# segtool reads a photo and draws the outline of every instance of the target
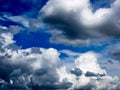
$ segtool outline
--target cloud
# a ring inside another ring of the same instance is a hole
[[[114,42],[116,43],[110,44],[107,48],[106,46],[105,53],[107,56],[112,58],[112,60],[115,60],[120,61],[119,57],[120,59],[120,45],[119,40],[117,41]]]
[[[105,76],[105,74],[96,74],[92,72],[87,71],[85,74],[85,76],[89,77],[96,76]]]
[[[89,53],[86,53],[77,58],[75,61],[76,66],[82,70],[82,72],[83,70],[85,74],[87,71],[95,73],[102,73],[100,74],[106,73],[106,71],[100,68],[99,64],[97,62],[97,57],[98,57],[95,53],[91,52],[87,52]]]
[[[35,14],[40,7],[38,3],[40,0],[34,1],[35,0],[30,1],[18,0],[17,4],[23,5],[24,8],[29,3],[28,7],[20,11],[22,8],[18,6],[13,8],[11,8],[14,0],[6,4],[2,1],[3,4],[0,9],[2,10],[5,9],[5,11],[13,15],[0,17],[1,22],[11,22],[9,26],[3,23],[0,27],[0,64],[1,62],[0,69],[0,90],[19,89],[25,89],[46,90],[53,89],[51,90],[59,89],[78,90],[82,89],[91,90],[120,90],[120,81],[118,77],[114,77],[110,76],[108,72],[99,65],[98,60],[99,55],[94,52],[80,53],[75,52],[68,50],[63,50],[59,51],[53,48],[46,49],[41,47],[37,48],[32,47],[27,49],[22,49],[14,44],[13,35],[19,32],[23,27],[27,27],[31,30],[35,30],[41,27],[43,28],[45,23],[47,24],[47,28],[50,27],[50,31],[48,30],[52,35],[50,41],[54,43],[62,43],[66,45],[72,45],[76,46],[84,45],[89,43],[91,39],[112,38],[119,38],[120,33],[120,29],[119,25],[120,25],[119,19],[120,11],[119,12],[120,5],[120,1],[116,0],[111,6],[110,8],[105,8],[99,9],[93,13],[90,3],[88,0],[74,0],[50,0],[43,8],[40,12],[40,17],[34,18],[30,17]],[[66,63],[61,60],[60,55],[61,53],[66,54],[68,59],[75,59],[75,63],[71,62],[67,65]],[[119,65],[114,62],[111,67],[109,64],[107,69],[113,70],[117,70],[119,75]],[[119,58],[119,50],[112,53],[115,57]],[[8,5],[9,8],[4,9],[3,5]],[[13,16],[16,15],[20,15],[25,13],[28,15],[18,16]],[[37,11],[34,14],[33,11]],[[32,7],[32,12],[31,10]]]
[[[14,44],[13,35],[15,34],[11,32],[10,33],[9,28],[2,28],[0,34],[0,40],[1,44],[0,51],[0,64],[1,62],[0,69],[0,88],[1,90],[18,89],[39,89],[43,90],[56,89],[69,89],[67,90],[85,89],[98,90],[102,89],[119,90],[120,81],[117,77],[113,77],[109,76],[105,70],[101,68],[98,62],[97,63],[98,54],[97,54],[93,52],[89,52],[82,54],[81,54],[76,58],[74,63],[72,63],[76,65],[72,68],[69,70],[67,70],[67,65],[63,64],[59,56],[60,52],[53,48],[46,49],[44,48],[34,48],[22,49]],[[66,52],[70,55],[78,55],[78,53],[70,52]],[[98,74],[90,76],[90,73],[87,72],[93,72],[91,73],[94,74]],[[89,75],[86,76],[86,73],[88,73]],[[64,49],[63,52],[65,52]]]
[[[114,84],[117,82],[117,79],[118,81],[117,77],[112,77],[112,78],[108,75],[107,74],[104,68],[103,70],[98,63],[97,61],[98,55],[92,52],[87,52],[89,53],[85,53],[79,56],[75,61],[76,67],[80,69],[82,71],[82,75],[78,76],[77,75],[76,82],[73,86],[74,89],[77,90],[81,89],[98,90],[102,90],[109,89],[107,90],[117,89],[119,90],[119,87]],[[118,82],[118,86],[120,84],[119,80]]]
[[[79,54],[81,53],[70,51],[72,50],[62,50],[58,52],[65,54],[70,57],[73,57],[81,55]]]
[[[88,44],[88,41],[92,39],[99,39],[104,37],[105,38],[120,38],[119,35],[120,37],[119,17],[120,11],[119,13],[120,4],[119,0],[113,1],[115,2],[111,4],[110,8],[101,8],[96,11],[97,12],[92,12],[92,9],[89,0],[75,0],[74,2],[71,0],[65,0],[67,1],[61,0],[51,0],[41,9],[40,13],[42,13],[42,16],[45,23],[54,30],[55,30],[59,31],[54,34],[53,32],[53,37],[51,38],[52,42],[55,42],[65,44],[73,45],[77,44],[79,45]]]
[[[5,51],[6,55],[7,56],[1,56],[1,60],[0,73],[1,71],[0,77],[7,81],[7,87],[9,87],[11,89],[24,89],[35,88],[37,87],[43,89],[45,88],[49,89],[49,88],[53,89],[62,88],[60,89],[68,88],[72,85],[71,84],[70,82],[63,82],[59,83],[59,77],[56,70],[57,68],[61,67],[61,63],[59,61],[59,56],[58,58],[59,53],[54,49],[51,49],[53,48],[47,50],[43,49],[39,49],[39,52],[41,51],[41,53],[37,53],[33,53],[32,49],[21,50],[13,51],[14,50],[8,51],[10,50]],[[4,84],[3,85],[5,88]],[[57,83],[59,84],[56,84]]]
[[[59,88],[63,89],[64,88],[69,88],[71,85],[71,83],[66,81],[59,83],[59,77],[57,73],[56,69],[62,66],[61,62],[59,60],[59,52],[56,50],[52,48],[48,49],[38,48],[30,48],[23,50],[19,48],[15,48],[15,46],[12,47],[13,44],[14,46],[14,41],[12,40],[13,38],[13,34],[9,32],[3,32],[5,31],[1,29],[1,33],[0,34],[1,38],[0,42],[1,40],[2,45],[0,49],[0,60],[1,64],[0,69],[0,78],[2,78],[1,82],[2,86],[1,85],[0,89],[6,89],[4,88],[13,89],[33,89],[37,87],[43,89],[47,89],[51,88],[55,89]],[[4,84],[3,82],[4,80]],[[57,83],[59,84],[56,84]]]
[[[78,68],[73,68],[75,69],[71,70],[71,73],[77,75],[75,76],[79,76],[82,75],[82,71]]]
[[[116,60],[120,61],[120,50],[118,49],[119,50],[115,50],[111,52],[112,57]]]

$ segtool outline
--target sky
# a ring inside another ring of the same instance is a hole
[[[54,90],[120,90],[120,10],[120,0],[59,0],[0,0],[0,90]]]

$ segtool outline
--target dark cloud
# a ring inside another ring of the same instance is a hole
[[[32,86],[32,89],[35,90],[54,90],[63,89],[67,89],[73,84],[71,83],[65,83],[58,85],[53,85],[55,86],[51,85],[47,85],[43,86],[45,85],[41,86]]]
[[[98,9],[94,14],[92,11],[91,6],[90,8],[90,3],[88,0],[82,1],[77,0],[71,4],[72,1],[64,1],[50,0],[42,9],[40,12],[43,16],[43,20],[45,24],[46,24],[53,29],[59,31],[54,34],[53,32],[53,34],[52,41],[55,42],[59,43],[66,44],[65,41],[67,42],[69,41],[74,42],[77,44],[76,40],[81,40],[81,44],[87,44],[88,40],[95,39],[108,38],[120,38],[119,18],[120,12],[117,10],[120,8],[119,5],[119,0],[116,0],[111,7],[112,8],[106,9],[107,8],[100,9],[102,8]],[[66,43],[72,45],[74,43]],[[82,6],[81,3],[84,3]],[[54,36],[57,34],[57,37]],[[78,44],[79,46],[79,41]],[[60,32],[62,33],[59,33]]]
[[[101,76],[105,76],[105,74],[98,74],[91,72],[87,71],[85,74],[85,76],[89,77],[93,77],[96,76],[94,77]]]
[[[43,48],[32,48],[22,49],[14,44],[13,35],[18,32],[19,32],[19,30],[11,32],[8,27],[4,28],[5,27],[1,27],[0,30],[0,43],[1,41],[0,48],[0,64],[1,62],[0,69],[0,90],[10,90],[14,89],[27,90],[45,90],[70,89],[74,90],[77,89],[92,89],[99,90],[99,85],[101,88],[100,87],[101,90],[108,89],[115,90],[117,89],[119,84],[119,80],[117,77],[113,77],[106,75],[105,76],[101,74],[102,73],[107,71],[103,70],[105,69],[100,68],[99,64],[97,62],[97,57],[95,53],[91,52],[85,53],[86,54],[81,54],[75,61],[75,66],[73,70],[72,71],[70,66],[71,74],[67,69],[67,65],[63,65],[62,60],[61,62],[59,55],[61,54],[56,49],[52,48],[47,49]],[[92,77],[88,72],[89,76],[85,76],[86,71],[90,71],[94,73],[100,73],[100,74],[99,75],[100,80],[96,79],[98,77]],[[73,56],[78,56],[78,53],[63,50],[62,52],[67,53],[70,58],[71,54]]]
[[[77,75],[75,76],[79,76],[82,75],[82,71],[78,68],[74,68],[74,70],[71,70],[71,73]]]
[[[108,60],[108,63],[113,64],[114,62],[112,60]]]
[[[19,58],[15,58],[19,61],[18,62],[14,61],[12,63],[12,60],[11,62],[12,56],[7,57],[9,56],[0,57],[1,61],[0,62],[1,62],[0,71],[0,76],[4,81],[5,79],[5,83],[4,84],[2,80],[1,83],[2,87],[0,88],[6,88],[6,87],[10,89],[20,89],[24,90],[29,89],[37,89],[37,87],[42,90],[47,89],[47,90],[52,89],[67,89],[73,84],[67,81],[63,82],[62,82],[56,85],[55,83],[59,82],[59,75],[57,73],[56,69],[56,65],[51,64],[50,62],[47,64],[46,64],[42,61],[39,61],[42,63],[43,62],[43,66],[42,66],[43,68],[38,67],[38,69],[32,70],[34,69],[30,66],[33,62],[33,66],[34,64],[35,60],[36,61],[35,57],[29,59],[25,59],[25,57],[31,57],[29,56],[31,52],[25,52],[27,51],[23,52],[24,57],[20,59]],[[36,64],[35,66],[32,67],[36,67]],[[37,53],[37,54],[39,54],[41,53]],[[35,54],[36,54],[36,53],[32,53]],[[35,63],[37,64],[37,62]],[[49,64],[51,65],[48,65]]]
[[[58,72],[57,74],[57,69],[59,69],[62,65],[60,61],[59,63],[59,56],[58,52],[54,49],[48,49],[50,50],[39,48],[31,48],[23,50],[18,47],[14,45],[12,33],[10,32],[4,32],[4,29],[1,29],[0,35],[1,37],[0,42],[1,40],[0,55],[0,64],[1,62],[0,69],[0,89],[3,90],[19,89],[24,90],[37,89],[37,87],[42,90],[57,89],[69,89],[67,88],[71,87],[72,83],[67,80],[60,82],[59,81],[60,78]],[[6,45],[4,44],[7,43]],[[59,84],[56,84],[57,83]]]

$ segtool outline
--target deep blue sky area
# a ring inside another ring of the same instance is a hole
[[[0,0],[0,13],[5,13],[9,15],[17,15],[28,14],[28,16],[35,16],[41,8],[45,5],[48,0]]]
[[[55,48],[59,50],[66,49],[74,51],[84,53],[82,52],[92,51],[90,50],[94,51],[99,52],[105,48],[106,44],[99,46],[94,45],[86,46],[79,47],[77,46],[68,46],[61,44],[56,44],[50,43],[49,39],[50,39],[51,36],[50,33],[49,33],[42,31],[33,32],[21,31],[21,32],[15,35],[14,34],[14,39],[16,42],[15,44],[22,47],[24,49],[32,47],[38,47],[51,48],[51,47]]]

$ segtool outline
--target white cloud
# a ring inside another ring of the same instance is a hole
[[[7,15],[7,18],[17,23],[19,23],[25,26],[25,27],[29,27],[29,20],[26,18],[22,16],[10,16],[8,17]]]
[[[69,56],[70,57],[72,57],[79,56],[81,53],[70,51],[72,50],[61,50],[58,52],[63,53]]]
[[[0,34],[2,45],[5,47],[0,47],[0,64],[1,62],[0,69],[0,79],[1,77],[0,84],[1,84],[0,89],[33,89],[37,88],[36,86],[41,89],[50,89],[48,88],[57,89],[67,89],[71,90],[78,89],[88,89],[95,90],[106,89],[110,90],[117,89],[119,90],[119,79],[116,77],[112,77],[108,75],[107,75],[105,70],[101,68],[97,61],[97,54],[92,52],[85,53],[80,55],[75,61],[75,67],[70,69],[75,71],[72,74],[71,72],[67,70],[67,65],[63,64],[59,56],[61,54],[56,49],[52,48],[47,49],[41,48],[29,48],[27,49],[15,48],[14,43],[12,39],[13,37],[13,33],[6,31],[8,32],[4,32],[4,31],[2,28]],[[78,53],[67,51],[63,51],[61,52],[65,52],[69,55],[78,55]],[[91,72],[96,75],[87,77],[86,75],[85,75],[87,71]],[[97,75],[98,74],[104,74],[105,72],[105,75]],[[76,74],[80,73],[79,74],[79,75]],[[7,77],[7,81],[6,79]]]
[[[87,53],[86,53],[77,58],[75,61],[76,66],[79,68],[85,73],[88,71],[95,73],[97,73],[101,74],[106,73],[105,70],[101,69],[98,63],[97,62],[97,55],[95,53],[89,52]]]
[[[91,8],[89,0],[74,0],[74,2],[71,0],[49,0],[49,2],[44,6],[40,12],[41,13],[42,13],[44,21],[48,26],[58,30],[57,36],[56,38],[56,34],[53,33],[53,38],[52,36],[51,41],[55,43],[55,42],[64,44],[75,45],[80,45],[80,41],[82,46],[82,44],[87,44],[89,39],[103,38],[120,38],[120,29],[119,25],[120,19],[119,20],[120,12],[119,10],[120,2],[119,0],[117,0],[113,3],[112,3],[110,8],[101,8],[97,10],[97,11],[93,13]],[[61,31],[61,33],[58,32]]]
[[[10,44],[14,43],[16,41],[11,40],[13,39],[13,35],[10,33],[1,33],[0,37],[1,36],[0,42],[1,40],[1,44],[2,46],[0,47],[4,47],[3,48],[9,45]]]

